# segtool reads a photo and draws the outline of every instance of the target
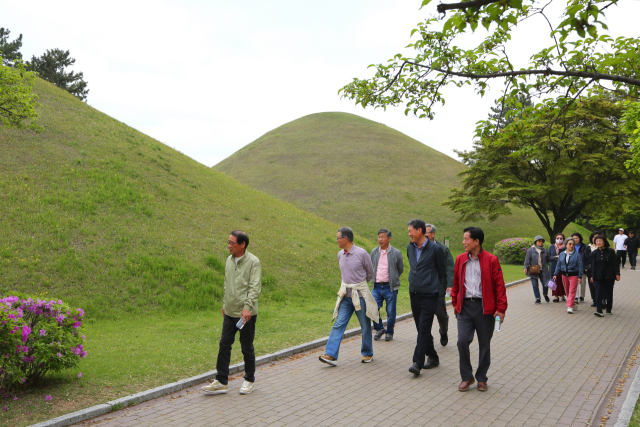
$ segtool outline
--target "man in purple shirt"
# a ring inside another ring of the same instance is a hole
[[[368,283],[373,277],[373,269],[371,259],[368,252],[353,243],[353,231],[346,226],[338,230],[337,243],[341,250],[337,255],[342,277],[342,282],[334,312],[334,319],[337,318],[331,331],[326,348],[326,354],[319,357],[320,361],[333,366],[337,365],[338,354],[341,341],[353,312],[355,311],[362,329],[361,363],[370,363],[373,357],[371,320],[377,321],[379,317],[377,305],[369,289]]]

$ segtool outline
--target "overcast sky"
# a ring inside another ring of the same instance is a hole
[[[275,127],[312,113],[334,111],[354,113],[385,124],[455,158],[454,150],[470,149],[476,121],[485,119],[494,99],[500,96],[498,83],[493,83],[494,91],[482,99],[470,89],[446,89],[446,106],[438,108],[434,122],[404,115],[404,108],[378,110],[357,108],[351,100],[340,99],[337,91],[355,77],[364,78],[370,76],[369,64],[384,62],[411,42],[410,30],[432,13],[438,1],[420,11],[421,0],[327,0],[320,2],[274,0],[266,1],[168,1],[54,2],[50,1],[4,2],[0,19],[0,26],[11,30],[11,40],[23,33],[23,56],[28,59],[52,48],[68,49],[76,60],[75,71],[82,71],[89,86],[88,104],[209,166],[213,165]],[[612,36],[637,36],[637,18],[640,14],[640,1],[628,0],[606,11]],[[548,31],[540,32],[533,23],[517,32],[514,42],[524,60],[532,47],[547,45]]]

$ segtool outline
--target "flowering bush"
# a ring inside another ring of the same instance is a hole
[[[81,358],[86,357],[87,353],[84,348],[84,335],[82,335],[82,323],[84,312],[81,308],[72,309],[60,300],[46,301],[12,295],[0,299],[0,388],[6,390],[31,384],[43,377],[49,371],[55,372],[77,366]]]
[[[527,251],[534,243],[533,239],[529,238],[511,238],[496,242],[493,253],[497,256],[502,264],[524,264],[525,256]]]

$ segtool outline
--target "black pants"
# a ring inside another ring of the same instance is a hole
[[[433,337],[431,331],[435,312],[436,314],[439,297],[437,293],[431,294],[421,294],[410,291],[410,296],[411,308],[418,335],[413,357],[413,362],[423,366],[425,362],[425,356],[434,361],[440,361],[434,346]]]
[[[612,313],[613,290],[615,282],[615,279],[611,280],[599,280],[595,279],[594,283],[596,291],[596,308],[597,312],[602,313],[604,307],[607,313]]]
[[[625,250],[617,250],[616,253],[617,256],[619,261],[619,266],[620,264],[623,268],[625,266],[626,262],[627,255],[627,251]]]
[[[236,333],[238,330],[236,325],[241,318],[230,317],[225,314],[223,323],[216,368],[217,372],[216,379],[223,384],[228,384],[229,368],[232,346],[235,340]],[[255,326],[258,315],[253,315],[240,331],[240,342],[245,365],[245,380],[251,382],[255,382],[255,355],[253,343],[255,334]]]
[[[440,335],[446,335],[448,332],[448,325],[449,317],[447,312],[446,305],[445,297],[439,297],[437,306],[436,315],[439,325],[439,331]]]
[[[478,382],[487,382],[487,373],[491,363],[490,352],[490,342],[493,335],[495,318],[491,315],[487,315],[483,313],[482,300],[472,300],[464,299],[461,312],[457,314],[458,336],[458,346],[460,365],[460,373],[462,381],[470,381],[473,377],[472,367],[470,357],[470,344],[473,342],[474,332],[477,334],[479,346],[479,362],[475,377]]]
[[[586,272],[588,279],[588,284],[591,298],[594,303],[596,300],[596,294],[595,287],[594,283],[591,282],[591,274],[589,271],[587,274]]]
[[[628,253],[630,265],[635,268],[637,259],[638,252],[637,250],[629,250]]]

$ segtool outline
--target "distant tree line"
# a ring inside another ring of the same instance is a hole
[[[71,66],[75,63],[75,59],[71,57],[69,51],[56,48],[52,49],[48,49],[40,57],[32,56],[31,61],[24,61],[26,71],[33,71],[40,77],[67,91],[81,100],[86,101],[89,90],[87,87],[88,83],[84,80],[82,72],[67,71],[67,68]],[[12,41],[9,42],[10,30],[5,28],[0,28],[0,54],[2,57],[2,62],[4,66],[14,66],[18,63],[22,63],[22,55],[20,52],[22,45],[22,34]]]

